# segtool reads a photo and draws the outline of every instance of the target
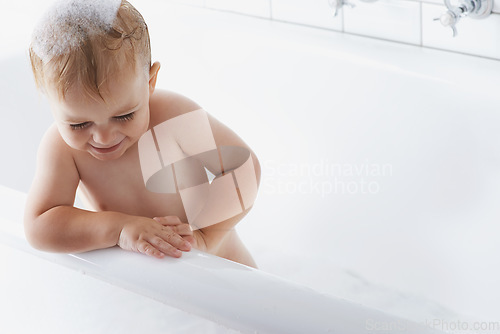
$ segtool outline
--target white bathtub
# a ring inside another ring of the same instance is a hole
[[[25,197],[24,193],[0,186],[0,208],[4,215],[0,220],[0,263],[2,270],[0,277],[1,313],[0,332],[5,333],[225,333],[342,333],[350,334],[370,333],[375,326],[393,326],[397,333],[438,333],[426,326],[318,292],[270,274],[195,250],[184,254],[181,259],[168,258],[160,260],[121,250],[117,247],[79,254],[54,254],[36,251],[25,240],[21,223]]]
[[[149,23],[154,58],[162,62],[158,86],[186,94],[240,135],[255,151],[263,167],[260,193],[252,211],[238,226],[239,233],[254,256],[261,270],[307,286],[332,297],[326,303],[336,303],[342,298],[369,307],[351,311],[354,317],[333,322],[344,333],[361,331],[349,325],[363,318],[363,330],[371,329],[362,312],[380,311],[429,325],[436,329],[451,330],[459,322],[472,326],[491,322],[488,333],[500,332],[500,273],[498,256],[500,252],[500,173],[499,62],[258,19],[184,6],[162,4],[156,1],[142,1],[136,5]],[[1,184],[26,192],[33,173],[37,141],[51,120],[46,101],[36,99],[26,58],[19,52],[17,56],[2,58],[2,98],[0,102],[2,122],[8,125],[1,134],[2,152],[8,158],[2,167]],[[73,272],[68,274],[78,282],[93,282],[90,291],[107,291],[109,307],[129,305],[120,298],[161,311],[152,315],[140,313],[149,324],[166,310],[165,300],[153,301],[149,287],[138,284],[130,289],[143,294],[131,294]],[[80,256],[81,265],[87,261],[115,259],[150,269],[151,260],[111,249]],[[36,261],[40,274],[45,272],[37,256],[24,254],[21,240],[4,236],[2,247],[20,261]],[[241,327],[223,318],[212,318],[217,324],[201,321],[200,326],[220,331],[222,325],[245,331],[260,324],[256,319],[241,321]],[[236,273],[272,283],[274,279],[259,271],[234,269]],[[194,252],[181,264],[188,270],[191,261],[207,270],[202,254]],[[198,309],[173,305],[194,314],[191,319],[209,316]],[[75,268],[74,257],[55,256],[72,260],[61,264]],[[58,311],[64,301],[60,295],[53,304]],[[123,313],[134,314],[139,310],[129,306]],[[330,312],[324,311],[325,320],[331,320]],[[53,273],[68,270],[57,267]],[[284,289],[294,288],[283,282]]]

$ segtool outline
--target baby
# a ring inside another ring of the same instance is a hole
[[[254,260],[239,238],[234,227],[252,207],[260,181],[260,164],[253,151],[232,131],[191,100],[174,92],[155,89],[160,63],[152,63],[148,29],[140,13],[126,0],[68,0],[59,2],[48,11],[35,30],[29,52],[36,85],[48,97],[55,122],[45,133],[38,150],[36,174],[28,195],[24,222],[27,239],[35,248],[46,251],[74,253],[116,246],[160,258],[167,256],[178,257],[193,247],[256,268]],[[73,207],[77,190],[89,211]]]

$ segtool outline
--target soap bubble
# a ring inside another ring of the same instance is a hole
[[[31,46],[36,55],[45,62],[49,61],[52,57],[64,54],[81,45],[88,37],[111,28],[121,4],[121,0],[60,0],[55,2],[47,12],[42,17],[36,26],[33,33]]]

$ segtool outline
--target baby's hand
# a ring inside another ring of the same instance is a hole
[[[193,247],[195,247],[196,240],[193,236],[194,234],[191,228],[188,223],[184,223],[176,216],[166,216],[164,217],[154,217],[153,219],[158,222],[166,226],[176,226],[176,230],[179,235]]]
[[[176,216],[167,216],[165,217],[156,217],[153,219],[141,217],[134,217],[124,224],[120,234],[118,244],[122,249],[134,251],[159,258],[163,258],[166,254],[173,257],[180,257],[183,251],[189,251],[191,247],[190,243],[182,237],[192,237],[192,232],[188,224],[184,223]]]

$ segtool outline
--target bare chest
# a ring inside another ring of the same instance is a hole
[[[169,194],[155,193],[146,189],[143,179],[136,145],[133,145],[119,160],[107,161],[101,161],[87,155],[77,156],[75,160],[80,174],[80,191],[86,201],[95,211],[115,211],[138,216],[148,217],[176,215],[183,221],[187,220],[179,193]]]

